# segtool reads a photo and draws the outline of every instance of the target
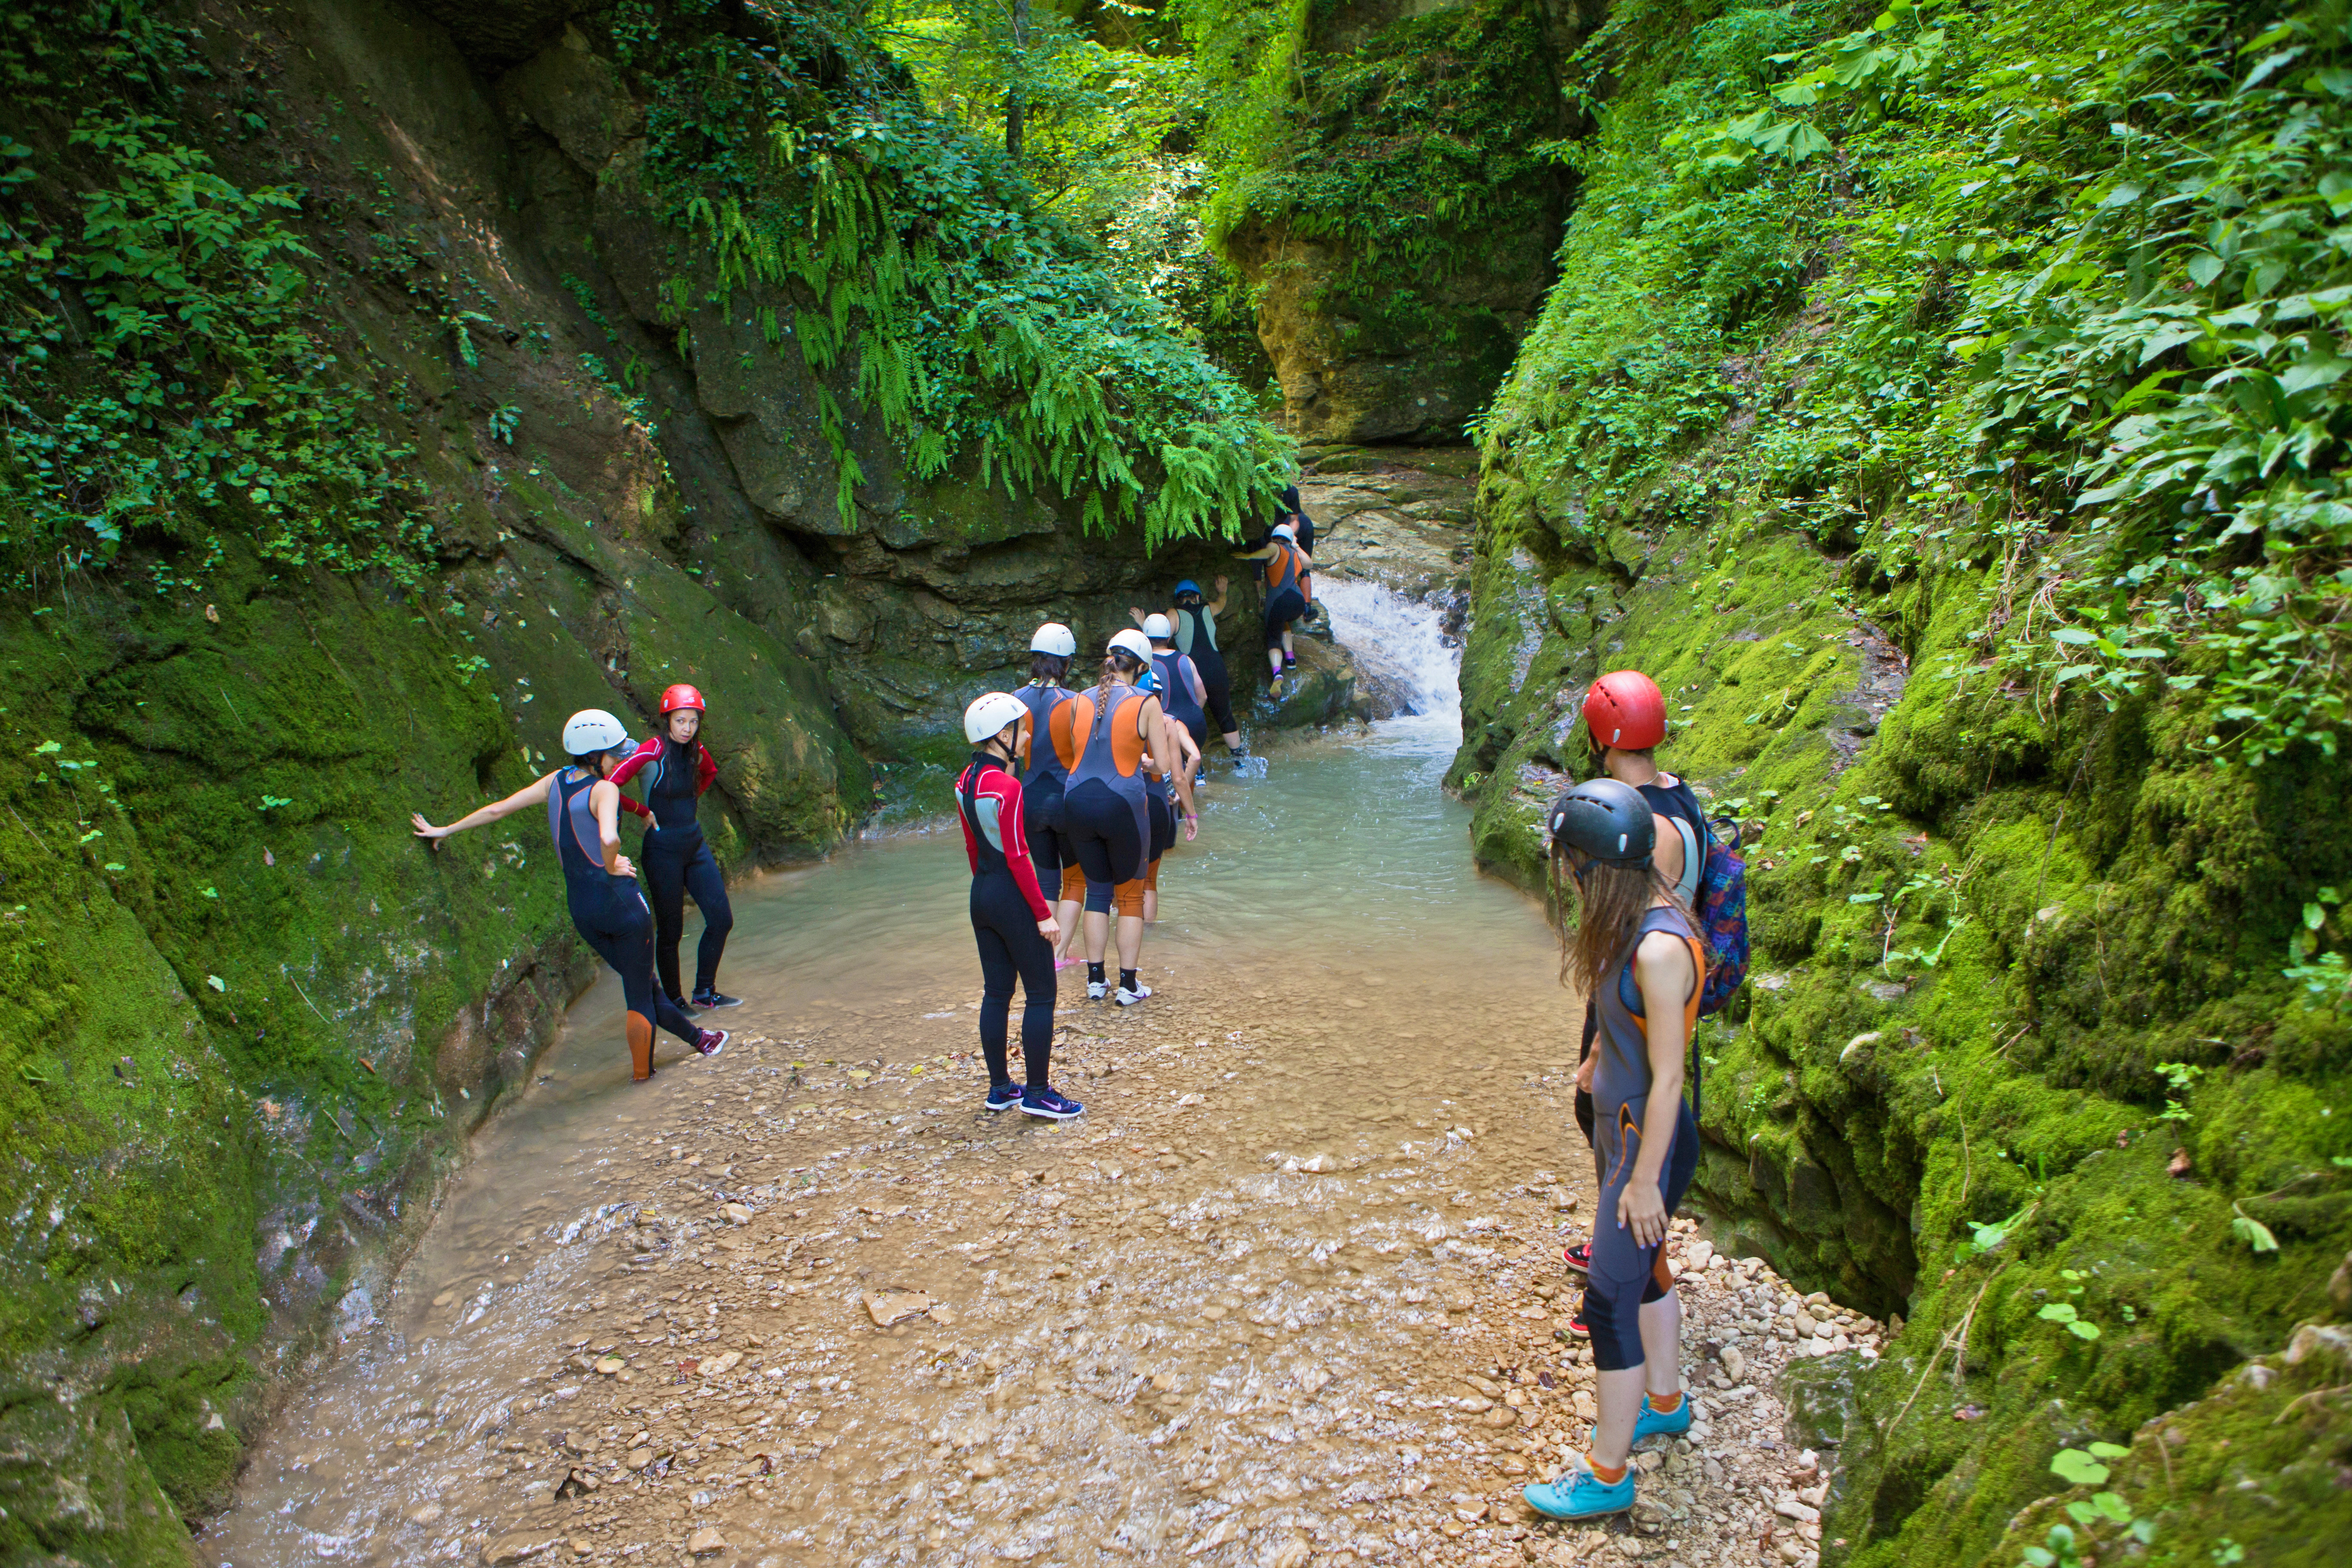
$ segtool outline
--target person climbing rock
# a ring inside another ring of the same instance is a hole
[[[1137,679],[1150,667],[1151,646],[1139,631],[1129,630],[1111,637],[1096,687],[1055,710],[1052,736],[1069,774],[1064,810],[1065,831],[1084,871],[1086,890],[1085,934],[1090,1001],[1110,994],[1104,966],[1115,907],[1119,974],[1114,999],[1121,1007],[1139,1003],[1153,994],[1136,976],[1143,934],[1142,897],[1150,834],[1144,757],[1172,758],[1179,754],[1171,731],[1175,730],[1157,699],[1136,689]],[[1187,816],[1197,816],[1189,782],[1179,778],[1176,787]]]
[[[1020,739],[1034,711],[1021,697],[993,691],[975,700],[965,711],[964,731],[975,754],[956,782],[956,799],[972,875],[969,905],[984,979],[979,1026],[982,1052],[990,1077],[985,1108],[995,1112],[1018,1104],[1024,1113],[1055,1121],[1080,1115],[1083,1106],[1055,1092],[1048,1079],[1056,987],[1052,944],[1060,929],[1040,887],[1029,849],[1023,785],[1013,773]],[[1007,1058],[1011,1000],[1017,982],[1024,995],[1022,1031],[1025,1081],[1011,1079]]]
[[[691,1005],[701,1008],[734,1007],[741,1000],[717,991],[717,973],[734,921],[724,878],[706,841],[698,818],[698,799],[717,775],[717,763],[699,738],[706,707],[701,694],[691,685],[673,684],[662,695],[659,716],[666,732],[648,738],[611,773],[612,783],[622,787],[642,773],[646,802],[643,807],[623,796],[622,806],[650,820],[640,849],[656,922],[656,963],[665,994],[683,1010],[688,1003],[680,987],[679,946],[682,935],[684,899],[690,894],[703,919]]]
[[[1712,842],[1700,805],[1686,783],[1657,769],[1654,751],[1667,737],[1666,708],[1661,690],[1646,675],[1632,669],[1603,674],[1587,689],[1580,712],[1603,773],[1639,789],[1657,818],[1654,865],[1685,905],[1694,904],[1706,847]],[[1601,1173],[1593,1100],[1581,1088],[1575,1099],[1575,1116],[1595,1154],[1597,1178]],[[1598,1011],[1588,997],[1579,1063],[1592,1050],[1598,1026]],[[1580,1244],[1565,1248],[1563,1260],[1580,1272],[1587,1267],[1587,1248]]]
[[[1270,686],[1278,692],[1281,677],[1297,665],[1291,626],[1306,614],[1309,603],[1311,562],[1296,543],[1291,524],[1277,524],[1265,546],[1240,557],[1265,561],[1265,642],[1270,664]]]
[[[726,1031],[699,1028],[655,983],[655,921],[630,861],[619,853],[617,820],[622,792],[610,779],[629,746],[625,730],[614,715],[599,709],[575,712],[564,726],[562,744],[571,764],[545,774],[503,799],[478,808],[446,827],[433,826],[419,813],[411,816],[416,836],[432,842],[497,821],[529,806],[544,804],[566,886],[569,912],[579,934],[620,974],[625,991],[627,1038],[635,1081],[652,1077],[656,1023],[707,1058],[719,1054],[730,1037]]]
[[[1222,574],[1214,579],[1217,597],[1206,602],[1199,584],[1190,578],[1178,582],[1171,594],[1172,645],[1191,660],[1202,682],[1202,704],[1206,721],[1214,724],[1236,766],[1248,753],[1232,709],[1230,676],[1217,643],[1215,617],[1225,610],[1229,580]],[[1136,606],[1130,610],[1138,626],[1143,626],[1149,618],[1143,610]],[[1205,749],[1206,731],[1195,731],[1195,741]]]
[[[1624,1510],[1635,1500],[1630,1449],[1644,1436],[1688,1431],[1693,1413],[1680,1381],[1680,1303],[1663,1248],[1668,1227],[1696,1171],[1698,1131],[1684,1095],[1685,1054],[1696,1017],[1706,959],[1696,916],[1654,864],[1657,819],[1639,789],[1603,776],[1562,791],[1549,812],[1551,880],[1561,895],[1561,980],[1578,982],[1601,1021],[1595,1049],[1578,1070],[1579,1087],[1593,1096],[1604,1176],[1593,1219],[1582,1318],[1589,1326],[1600,1415],[1587,1447],[1555,1480],[1525,1488],[1526,1501],[1549,1517],[1574,1521]],[[1568,885],[1573,885],[1574,920],[1568,923]]]
[[[1170,734],[1181,754],[1172,767],[1148,753],[1142,761],[1147,777],[1150,842],[1142,898],[1142,919],[1147,927],[1157,922],[1160,870],[1164,854],[1174,846],[1180,819],[1187,843],[1197,838],[1198,816],[1181,814],[1176,805],[1171,780],[1179,773],[1186,779],[1197,778],[1202,758],[1192,734],[1181,725],[1171,724]],[[1167,666],[1157,658],[1152,668],[1139,673],[1137,689],[1166,701]]]
[[[1076,647],[1076,636],[1066,625],[1048,621],[1039,626],[1031,640],[1031,679],[1014,693],[1025,710],[1016,756],[1026,765],[1022,780],[1029,850],[1041,887],[1061,894],[1055,918],[1065,932],[1075,933],[1083,900],[1082,881],[1073,889],[1064,873],[1077,868],[1061,826],[1067,772],[1051,740],[1051,720],[1055,710],[1071,700],[1072,694],[1063,684]],[[1076,961],[1056,955],[1057,970]]]

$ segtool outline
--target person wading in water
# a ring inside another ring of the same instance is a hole
[[[679,953],[685,898],[690,893],[703,918],[692,1006],[702,1008],[731,1007],[740,1001],[716,990],[717,973],[733,921],[724,879],[698,824],[698,801],[718,773],[716,762],[699,738],[706,703],[695,687],[677,683],[664,691],[659,713],[667,733],[647,739],[611,773],[612,783],[623,787],[641,773],[645,778],[646,806],[623,797],[622,807],[649,819],[641,849],[656,925],[656,967],[667,996],[683,1010],[688,1003],[680,985]]]

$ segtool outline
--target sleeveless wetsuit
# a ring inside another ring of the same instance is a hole
[[[992,1087],[1008,1084],[1007,1040],[1011,999],[1017,981],[1024,994],[1022,1036],[1028,1085],[1046,1087],[1056,991],[1052,944],[1036,929],[1051,913],[1028,854],[1023,784],[993,756],[976,755],[956,784],[958,808],[972,873],[969,907],[983,972],[983,996],[979,1023],[982,1049]]]
[[[1204,606],[1176,608],[1172,613],[1177,648],[1191,658],[1207,691],[1202,706],[1221,734],[1237,733],[1238,726],[1232,712],[1230,678],[1218,646],[1213,615]]]
[[[690,893],[706,923],[698,944],[695,994],[711,993],[733,920],[722,874],[708,846],[698,819],[698,798],[717,773],[716,763],[698,740],[688,748],[662,734],[646,741],[611,776],[617,785],[642,774],[651,819],[638,855],[646,876],[656,928],[656,963],[663,990],[672,999],[681,999],[678,949],[682,935],[684,899]]]
[[[569,766],[556,773],[548,794],[550,828],[565,877],[569,911],[578,932],[622,976],[628,1016],[627,1031],[635,1078],[640,1082],[652,1075],[653,1028],[656,1023],[691,1046],[698,1043],[703,1032],[656,987],[654,967],[654,919],[635,879],[614,876],[604,868],[600,832],[588,801],[596,779],[593,773],[574,778]]]
[[[1695,905],[1698,881],[1712,838],[1699,801],[1687,784],[1676,776],[1671,784],[1655,780],[1637,786],[1654,813],[1669,817],[1684,847],[1684,868],[1675,889],[1685,903]],[[1580,1089],[1574,1099],[1574,1114],[1590,1144],[1595,1138],[1596,1115],[1592,1097]],[[1580,1053],[1580,1065],[1592,1048],[1598,1026],[1597,1009],[1588,1003]]]
[[[1688,942],[1696,972],[1685,1012],[1685,1034],[1695,1026],[1705,972],[1705,951],[1678,910],[1657,907],[1647,911],[1614,977],[1590,1004],[1600,1019],[1593,1097],[1598,1113],[1603,1182],[1594,1217],[1584,1309],[1596,1369],[1614,1372],[1642,1365],[1644,1354],[1639,1332],[1639,1307],[1663,1298],[1673,1283],[1664,1260],[1663,1240],[1643,1248],[1617,1217],[1619,1203],[1639,1155],[1653,1081],[1643,1001],[1634,979],[1634,951],[1651,932],[1666,932]],[[1681,1101],[1660,1175],[1661,1194],[1669,1219],[1678,1208],[1696,1168],[1698,1129],[1686,1101]]]
[[[1145,747],[1141,726],[1153,699],[1127,686],[1105,685],[1079,694],[1055,712],[1055,739],[1070,776],[1064,805],[1064,832],[1086,876],[1087,910],[1106,913],[1116,904],[1120,914],[1139,916],[1150,837],[1148,791],[1140,764]]]
[[[1307,559],[1294,547],[1278,539],[1273,542],[1275,552],[1265,562],[1265,639],[1267,649],[1279,649],[1283,633],[1308,610],[1303,582]]]
[[[1040,884],[1051,888],[1061,876],[1065,866],[1074,864],[1061,824],[1067,773],[1052,739],[1052,714],[1074,696],[1067,689],[1031,682],[1014,693],[1029,710],[1022,730],[1030,744],[1028,771],[1021,779],[1028,847]]]
[[[1187,656],[1176,650],[1155,651],[1153,661],[1158,677],[1157,692],[1168,715],[1189,730],[1196,745],[1204,746],[1208,739],[1207,714],[1193,689],[1198,668]]]

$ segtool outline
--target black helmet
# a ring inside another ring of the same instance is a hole
[[[1655,844],[1655,825],[1649,803],[1638,789],[1605,775],[1571,786],[1558,795],[1548,814],[1547,824],[1552,841],[1570,846],[1595,860],[1630,869],[1648,865]]]

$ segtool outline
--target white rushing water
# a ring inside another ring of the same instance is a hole
[[[1459,682],[1461,647],[1444,636],[1438,609],[1375,582],[1339,579],[1317,584],[1317,595],[1328,608],[1336,640],[1374,678],[1391,681],[1405,693],[1407,712],[1377,727],[1385,738],[1449,753],[1459,745],[1461,719]]]

